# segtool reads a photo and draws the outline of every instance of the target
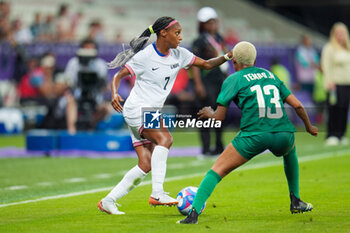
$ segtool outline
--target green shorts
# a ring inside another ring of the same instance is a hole
[[[264,133],[252,136],[248,136],[244,137],[238,136],[233,139],[232,143],[236,150],[245,158],[249,160],[255,156],[259,154],[268,149],[276,156],[282,156],[288,153],[293,149],[294,145],[295,138],[293,132],[275,132],[273,133]]]

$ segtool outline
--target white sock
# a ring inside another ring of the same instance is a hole
[[[112,199],[114,202],[127,194],[131,191],[138,185],[139,185],[144,178],[147,174],[137,165],[131,169],[125,174],[123,178],[112,190],[106,197],[108,199]]]
[[[160,193],[164,192],[163,185],[165,179],[167,162],[167,158],[169,150],[165,147],[161,146],[155,146],[155,147],[152,154],[151,160],[152,180],[152,196],[156,196]]]

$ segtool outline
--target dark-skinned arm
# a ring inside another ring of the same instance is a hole
[[[307,113],[305,109],[299,100],[292,94],[285,99],[285,101],[291,106],[292,106],[299,117],[303,122],[305,126],[306,131],[312,135],[315,136],[319,135],[318,134],[318,128],[314,126],[311,124]]]
[[[222,121],[225,119],[228,108],[224,106],[220,105],[219,105],[215,111],[210,107],[206,107],[202,108],[197,114],[200,116],[197,118],[201,119],[205,119],[212,118],[216,120]]]
[[[113,107],[117,112],[121,112],[122,111],[122,107],[120,103],[124,101],[122,97],[118,94],[118,90],[120,83],[121,80],[126,76],[130,74],[130,73],[124,66],[113,78],[111,84],[111,88],[112,94],[111,103]]]
[[[219,56],[221,57],[217,57],[207,60],[203,60],[202,58],[196,57],[195,61],[193,64],[193,66],[196,66],[202,69],[212,69],[219,66],[225,62],[227,61],[224,56]],[[232,50],[226,55],[230,58],[232,58]]]

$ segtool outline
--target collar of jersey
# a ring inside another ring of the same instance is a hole
[[[167,57],[170,53],[170,50],[168,54],[164,54],[159,51],[156,46],[155,42],[152,43],[154,49],[159,56],[163,57]]]

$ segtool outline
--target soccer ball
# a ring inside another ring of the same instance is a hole
[[[187,187],[183,189],[178,193],[177,198],[178,203],[177,207],[180,213],[186,216],[187,216],[191,209],[192,209],[192,205],[193,201],[198,189],[197,187]],[[206,205],[206,203],[205,202],[200,212],[201,214],[204,209]]]

